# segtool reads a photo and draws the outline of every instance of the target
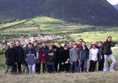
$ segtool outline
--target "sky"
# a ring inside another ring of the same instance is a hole
[[[118,4],[118,0],[106,0],[113,5]]]

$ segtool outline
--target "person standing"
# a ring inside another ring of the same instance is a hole
[[[98,69],[99,71],[103,71],[104,63],[104,54],[103,49],[103,45],[102,41],[99,41],[99,46],[98,57],[98,61],[99,65],[98,63]]]
[[[20,45],[20,41],[18,39],[16,42],[15,50],[16,49],[18,54],[17,57],[17,65],[19,73],[20,75],[21,71],[21,64],[23,63],[24,55],[24,51],[22,47]]]
[[[32,43],[29,43],[28,46],[28,48],[25,52],[25,59],[28,65],[29,74],[33,74],[34,76],[35,72],[36,60],[36,52],[34,48],[33,47]]]
[[[87,72],[87,62],[89,58],[89,50],[86,45],[86,42],[83,41],[82,44],[82,46],[80,50],[79,49],[79,54],[78,60],[79,62],[78,71],[79,73],[81,68],[81,72],[84,72],[82,71]]]
[[[47,53],[46,60],[46,61],[48,72],[49,73],[53,73],[55,70],[55,57],[56,57],[55,53],[56,55],[55,51],[54,51],[52,46],[50,44],[49,49]]]
[[[45,60],[47,55],[48,49],[48,48],[45,42],[44,43],[43,41],[42,46],[40,49],[40,55],[41,61],[43,68],[42,69],[44,70],[42,70],[44,74],[46,70],[46,60]]]
[[[66,46],[65,44],[62,56],[63,57],[62,60],[62,71],[70,72],[69,71],[69,52],[67,44]]]
[[[95,44],[93,44],[92,47],[89,52],[89,56],[90,64],[89,71],[92,72],[96,70],[96,64],[98,60],[98,47],[97,49]]]
[[[108,71],[108,58],[109,56],[112,61],[112,63],[110,67],[110,71],[114,71],[114,67],[116,62],[116,60],[113,54],[112,53],[111,47],[114,47],[116,45],[112,42],[112,38],[113,37],[109,36],[106,41],[106,43],[105,41],[103,45],[104,53],[104,57],[105,61],[104,66],[104,70],[105,72]]]
[[[8,48],[5,52],[5,59],[6,69],[5,73],[6,75],[9,69],[10,66],[11,68],[11,74],[12,74],[16,73],[14,71],[14,67],[16,63],[17,65],[17,51],[14,47],[14,43],[12,42],[11,41]]]
[[[34,50],[35,48],[37,58],[36,59],[36,73],[40,74],[38,73],[40,73],[40,69],[41,59],[39,54],[41,53],[39,53],[40,47],[38,45],[38,41],[34,41],[33,44]]]
[[[72,73],[76,73],[77,71],[77,63],[79,51],[79,48],[77,48],[77,44],[75,43],[73,46],[73,47],[70,51],[69,55],[70,59],[70,72]],[[74,69],[73,70],[73,68],[74,68]]]
[[[61,43],[58,43],[58,46],[56,52],[56,58],[55,62],[56,60],[55,65],[55,71],[57,72],[61,72],[62,70],[62,60],[63,56],[62,58],[63,54],[63,50],[65,49],[61,46]],[[58,70],[58,66],[59,64],[59,68]]]

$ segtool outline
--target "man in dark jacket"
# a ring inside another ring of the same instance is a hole
[[[113,54],[112,53],[111,47],[114,47],[116,45],[112,42],[112,38],[113,37],[109,36],[106,41],[106,43],[105,41],[103,45],[104,51],[104,57],[105,61],[104,66],[104,71],[108,71],[108,58],[109,56],[112,61],[112,63],[110,67],[110,71],[114,71],[114,67],[116,62],[116,60]]]
[[[55,71],[55,56],[56,58],[55,51],[54,52],[53,48],[50,44],[49,49],[47,53],[46,60],[46,61],[48,72],[49,73],[51,73]]]
[[[79,73],[81,68],[81,72],[84,72],[82,71],[87,72],[87,62],[89,58],[89,51],[87,47],[85,42],[82,42],[82,46],[79,51],[79,55],[78,59],[79,63],[78,70]]]
[[[9,68],[11,65],[11,73],[14,74],[14,65],[16,64],[17,60],[17,52],[15,48],[14,47],[14,43],[12,42],[10,42],[9,46],[5,53],[5,59],[6,69],[5,74],[7,74]]]
[[[24,57],[24,51],[22,47],[20,45],[20,41],[18,39],[16,42],[15,50],[16,49],[18,54],[17,59],[17,64],[19,73],[21,73],[21,65],[23,61]]]
[[[63,51],[64,49],[61,45],[61,43],[58,43],[57,52],[56,50],[56,55],[55,66],[55,70],[61,72],[62,70],[62,63],[61,65],[62,62],[62,57],[63,59],[62,55],[63,57]],[[59,64],[59,68],[58,70],[58,66]]]

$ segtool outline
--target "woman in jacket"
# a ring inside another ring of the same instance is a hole
[[[48,49],[48,48],[44,42],[42,44],[42,48],[41,46],[39,53],[40,51],[40,56],[43,67],[43,73],[45,73],[46,69],[46,60],[45,60],[47,55]]]
[[[64,45],[64,48],[62,56],[63,57],[62,60],[62,64],[61,62],[62,66],[62,71],[70,72],[69,71],[69,52],[67,44],[65,47]]]
[[[39,54],[40,46],[39,48],[38,43],[39,42],[35,41],[33,43],[34,50],[35,48],[37,58],[36,59],[36,73],[40,73],[40,66],[41,62],[40,53]]]
[[[56,58],[55,51],[54,52],[53,48],[50,44],[49,49],[47,53],[46,60],[46,61],[48,72],[49,73],[51,73],[55,71],[55,56]]]
[[[96,67],[96,64],[98,60],[98,50],[99,52],[98,47],[97,49],[95,44],[93,44],[92,47],[89,52],[89,56],[90,64],[89,71],[91,72],[95,71]]]
[[[99,42],[99,46],[98,57],[98,63],[99,61],[98,65],[98,69],[99,71],[103,71],[104,63],[104,55],[103,48],[103,44],[100,40]]]
[[[112,42],[112,38],[113,37],[109,36],[106,41],[106,43],[105,41],[103,45],[104,53],[104,57],[105,61],[104,66],[104,70],[105,72],[108,71],[108,58],[109,56],[112,61],[112,63],[110,67],[110,71],[114,71],[114,67],[116,62],[116,60],[113,54],[112,53],[111,47],[114,47],[116,45]]]

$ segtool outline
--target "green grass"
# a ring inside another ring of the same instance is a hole
[[[19,34],[19,35],[23,34],[21,35],[37,34],[38,32],[38,26],[40,26],[40,31],[41,29],[42,34],[49,34],[64,33],[70,32],[75,33],[76,31],[76,33],[84,31],[91,31],[92,28],[93,30],[93,28],[98,31],[106,30],[109,31],[118,31],[118,27],[102,27],[101,25],[101,27],[89,25],[85,25],[74,23],[72,23],[61,20],[47,17],[35,17],[35,18],[24,20],[14,22],[2,24],[0,25],[0,29],[5,29],[0,31],[1,32],[0,34],[4,36],[5,35],[11,35],[15,34],[13,35]]]
[[[117,36],[118,32],[118,31],[113,32],[115,31],[108,31],[102,32],[98,31],[96,32],[88,32],[75,34],[71,34],[70,37],[71,37],[75,40],[76,39],[81,39],[79,38],[85,39],[83,40],[87,42],[100,41],[105,41],[106,40],[108,36],[112,36],[113,37],[113,41],[114,41],[118,42],[118,34]]]

